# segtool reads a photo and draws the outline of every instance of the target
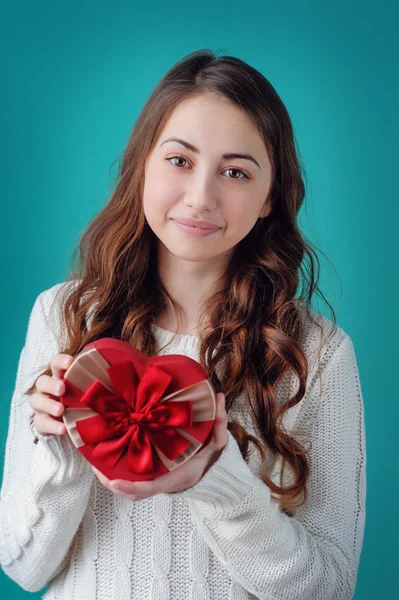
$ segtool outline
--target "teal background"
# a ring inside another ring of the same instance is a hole
[[[365,404],[367,448],[367,520],[355,600],[393,599],[397,592],[398,543],[397,480],[392,465],[398,464],[396,434],[398,414],[394,382],[397,327],[395,311],[398,305],[397,266],[398,193],[397,186],[398,145],[397,10],[393,2],[271,2],[148,2],[97,2],[70,1],[1,3],[0,36],[2,63],[1,126],[1,271],[3,275],[0,316],[2,334],[0,400],[1,448],[3,461],[10,402],[29,314],[37,294],[65,278],[72,250],[89,221],[108,199],[116,171],[115,161],[122,152],[139,111],[161,76],[181,57],[202,47],[240,57],[261,71],[277,89],[291,114],[308,180],[307,200],[299,216],[304,232],[327,256],[334,268],[322,257],[321,289],[336,309],[338,324],[353,338]],[[0,588],[3,598],[40,598],[44,592],[29,594],[0,571]],[[314,305],[330,318],[323,302]]]

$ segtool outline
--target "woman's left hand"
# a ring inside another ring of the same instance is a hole
[[[171,471],[158,477],[153,480],[132,482],[120,479],[110,480],[92,465],[92,469],[104,486],[117,494],[133,501],[145,499],[154,495],[162,493],[171,493],[180,492],[195,485],[212,465],[220,456],[228,441],[227,424],[227,414],[225,410],[225,396],[219,392],[216,396],[216,415],[213,427],[213,434],[208,444],[191,458],[182,465]]]

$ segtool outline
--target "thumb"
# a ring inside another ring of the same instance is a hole
[[[217,403],[218,409],[217,408],[218,415],[219,417],[223,417],[225,414],[225,396],[223,393],[219,393],[218,396],[218,405]]]

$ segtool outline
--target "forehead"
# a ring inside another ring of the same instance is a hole
[[[190,142],[201,150],[213,149],[220,150],[220,153],[234,151],[252,151],[263,157],[266,153],[265,145],[261,136],[247,114],[228,99],[212,92],[191,97],[184,100],[177,106],[167,121],[159,138],[160,142],[170,136],[180,137]]]

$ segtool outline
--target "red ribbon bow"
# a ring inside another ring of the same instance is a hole
[[[160,402],[172,379],[171,375],[155,365],[148,365],[140,381],[132,363],[128,361],[107,368],[114,394],[98,380],[94,381],[79,400],[99,415],[77,421],[76,427],[85,444],[94,445],[93,457],[102,461],[107,466],[112,468],[127,450],[128,456],[128,470],[134,473],[147,473],[155,471],[158,467],[160,459],[154,448],[154,443],[170,460],[174,460],[191,445],[175,428],[180,427],[191,426],[193,421],[193,409],[191,401]]]

